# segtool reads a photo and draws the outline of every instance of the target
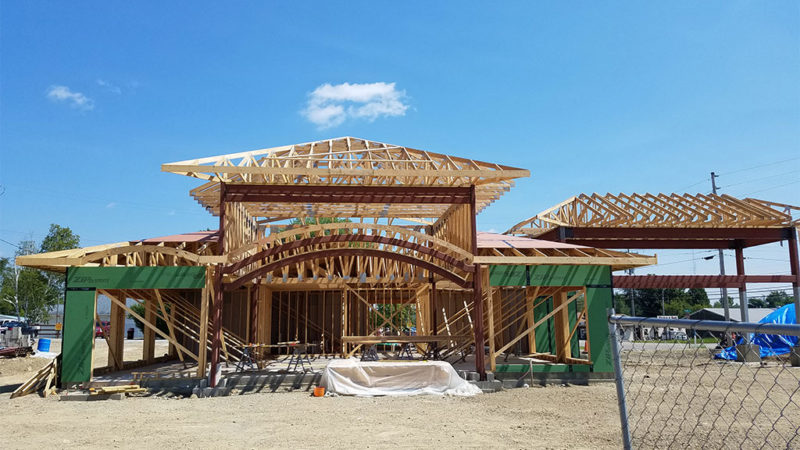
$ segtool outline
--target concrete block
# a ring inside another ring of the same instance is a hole
[[[792,349],[792,351],[790,355],[790,360],[791,366],[796,367],[800,367],[800,345],[795,345]]]
[[[488,381],[490,382],[495,380],[495,376],[494,373],[490,372],[487,372],[486,375],[486,381]]]
[[[736,346],[737,361],[742,362],[761,362],[760,351],[760,346],[755,344],[742,344]]]
[[[60,401],[88,401],[90,396],[89,394],[75,393],[69,393],[65,395],[60,395],[59,400]]]
[[[124,400],[128,397],[124,393],[102,394],[91,395],[87,393],[73,393],[66,395],[59,395],[59,401],[92,401],[115,400]]]

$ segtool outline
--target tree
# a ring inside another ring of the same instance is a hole
[[[711,306],[708,297],[704,289],[691,289],[687,290],[677,289],[634,289],[615,294],[614,299],[616,311],[620,314],[630,314],[630,294],[634,297],[635,316],[652,317],[662,314],[662,303],[664,313],[668,315],[684,316],[689,313]]]
[[[767,307],[774,308],[778,308],[785,305],[793,302],[794,298],[783,291],[778,291],[776,290],[771,292],[766,296],[765,300]]]
[[[14,264],[8,259],[4,258],[0,265],[2,280],[0,284],[0,312],[13,314],[19,317],[24,317],[31,322],[40,322],[47,318],[48,310],[63,297],[64,285],[64,276],[60,274],[46,273],[37,269],[21,267]],[[28,240],[20,242],[16,256],[28,255],[40,252],[64,250],[77,247],[79,243],[79,237],[68,228],[52,224],[49,232],[43,241],[41,246],[37,247],[34,241]]]
[[[48,234],[43,240],[40,247],[40,252],[43,253],[59,251],[71,249],[79,247],[80,243],[80,239],[78,235],[74,234],[69,227],[62,227],[57,224],[51,224]],[[45,272],[45,275],[51,287],[59,293],[64,294],[65,275],[60,273],[50,272]]]
[[[130,306],[130,309],[137,313],[140,317],[145,317],[145,304],[137,302]],[[165,334],[169,334],[169,329],[167,324],[161,317],[157,316],[156,319],[156,327]],[[135,325],[143,334],[144,330],[144,323],[135,317],[128,313],[128,317],[134,320]],[[165,305],[168,315],[170,311],[170,306]]]

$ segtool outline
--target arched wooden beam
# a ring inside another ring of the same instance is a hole
[[[417,258],[382,250],[351,248],[340,248],[312,252],[296,255],[273,262],[248,273],[230,283],[224,283],[224,290],[236,290],[252,279],[259,277],[286,266],[310,260],[341,256],[356,256],[386,258],[413,265],[437,274],[453,282],[463,288],[469,288],[473,283],[437,265]]]
[[[426,234],[392,225],[345,222],[334,223],[311,225],[306,225],[275,233],[239,248],[231,250],[228,254],[229,258],[235,258],[249,251],[257,249],[264,245],[285,239],[292,239],[298,235],[313,233],[323,234],[337,230],[370,230],[376,235],[375,231],[405,235],[416,239],[421,242],[429,242],[435,248],[445,249],[450,252],[465,259],[469,259],[473,256],[471,252],[445,240]]]
[[[376,243],[404,248],[428,255],[454,266],[463,271],[469,273],[474,272],[474,266],[435,249],[427,246],[402,240],[378,235],[356,234],[344,234],[342,235],[334,235],[320,236],[298,240],[269,248],[223,268],[223,274],[230,274],[270,256],[299,248],[310,247],[315,245],[346,242],[355,242]]]

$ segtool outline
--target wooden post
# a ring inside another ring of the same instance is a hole
[[[259,314],[258,333],[259,343],[272,344],[271,336],[272,314],[272,290],[263,286],[259,286],[260,296]]]
[[[556,312],[554,316],[554,323],[556,342],[556,356],[557,362],[566,363],[571,354],[569,316],[569,307],[565,307]],[[568,302],[568,293],[564,288],[553,297],[554,301],[554,310]]]
[[[256,289],[255,286],[246,285],[246,298],[245,333],[244,337],[247,343],[254,343],[253,335],[255,335],[255,329],[253,325],[255,321],[254,317],[256,317],[257,309]]]
[[[341,324],[341,338],[347,334],[347,319],[348,315],[347,300],[347,289],[342,289],[341,304],[342,317]],[[341,357],[344,358],[347,353],[347,345],[344,341],[344,339],[341,339],[341,351],[342,353]]]
[[[432,322],[431,330],[430,334],[436,336],[434,335],[438,335],[437,302],[437,298],[436,283],[433,277],[433,274],[430,274],[429,280],[430,286],[429,300],[430,304],[430,315]]]
[[[152,363],[155,357],[155,333],[153,329],[148,327],[144,327],[143,358],[147,363]],[[148,322],[155,325],[156,324],[155,303],[152,299],[145,299],[145,312],[144,319]]]
[[[493,373],[496,369],[496,351],[495,320],[495,304],[494,293],[489,285],[489,275],[488,270],[483,270],[480,278],[484,289],[486,289],[487,309],[486,313],[487,317],[489,353],[489,361],[490,369]]]
[[[495,348],[500,348],[503,344],[503,340],[504,332],[497,332],[497,330],[503,330],[503,317],[502,291],[499,287],[493,288],[490,285],[488,270],[485,270],[483,286],[483,291],[490,293],[492,304],[493,326],[495,329],[494,333],[495,344]]]
[[[212,337],[211,356],[210,379],[209,383],[210,387],[216,387],[220,354],[220,350],[222,335],[222,326],[223,288],[222,283],[223,279],[222,272],[223,265],[219,264],[215,269],[213,278],[214,282],[214,289],[212,315],[213,327]],[[225,255],[226,251],[225,246],[226,238],[225,234],[226,228],[226,184],[220,181],[220,191],[218,245],[218,255]]]
[[[474,264],[475,270],[473,278],[474,324],[475,322],[474,335],[476,352],[475,357],[476,370],[480,375],[480,380],[485,381],[486,377],[484,339],[483,302],[481,272],[481,268],[480,264]],[[476,199],[475,186],[471,184],[470,189],[471,251],[474,256],[478,255],[477,239],[476,208]]]
[[[108,351],[108,356],[109,366],[113,365],[114,369],[119,370],[123,369],[123,357],[125,333],[125,313],[123,309],[114,302],[111,302],[110,317],[110,326],[109,335],[110,343]]]
[[[200,327],[198,347],[198,358],[197,377],[205,377],[208,358],[208,352],[207,348],[208,336],[209,304],[213,289],[212,286],[212,271],[211,267],[206,267],[206,278],[205,287],[201,290],[200,309]]]
[[[537,288],[529,286],[526,289],[526,314],[527,326],[530,327],[535,323],[534,308],[537,292]],[[532,332],[528,334],[529,353],[533,354],[537,352],[536,347],[536,340],[535,329]]]

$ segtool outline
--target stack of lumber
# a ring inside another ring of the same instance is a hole
[[[44,397],[48,396],[55,391],[55,387],[57,379],[59,357],[54,359],[37,372],[29,379],[17,388],[11,395],[11,399],[27,395],[34,392],[41,390]]]
[[[142,393],[147,392],[147,389],[143,388],[135,384],[130,385],[110,386],[99,387],[97,388],[89,388],[90,395],[97,395],[110,394],[123,393],[127,394],[134,393]]]

